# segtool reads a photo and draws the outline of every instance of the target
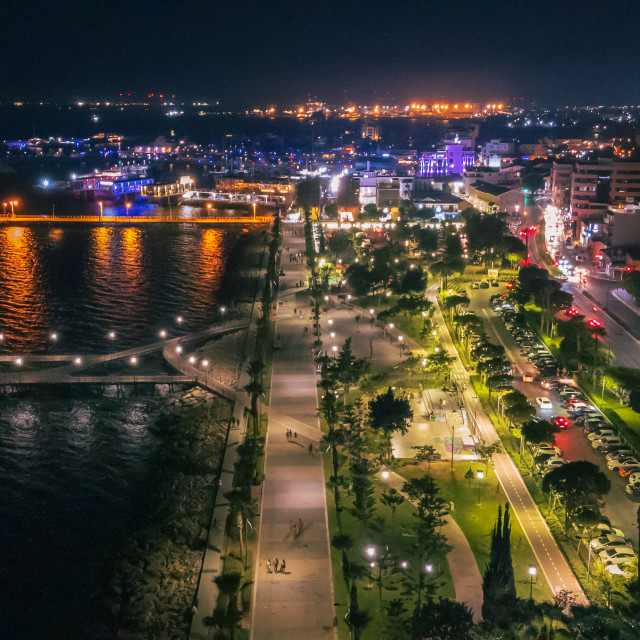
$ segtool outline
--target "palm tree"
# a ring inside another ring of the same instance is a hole
[[[251,404],[250,413],[252,417],[253,435],[252,435],[254,443],[257,441],[259,429],[259,420],[258,401],[264,394],[264,388],[262,382],[254,378],[246,385],[243,388],[250,397]]]
[[[244,556],[244,566],[247,567],[248,561],[248,552],[247,529],[246,529],[248,518],[254,514],[255,510],[255,503],[245,490],[234,488],[233,490],[223,494],[228,501],[230,510],[229,523],[238,527],[240,536],[240,542],[241,556]],[[242,550],[243,544],[244,540],[244,554]]]
[[[227,598],[227,608],[224,614],[224,622],[227,626],[231,640],[235,640],[237,625],[241,618],[241,614],[238,608],[238,595],[242,578],[242,574],[235,572],[220,575],[213,579],[220,592]]]

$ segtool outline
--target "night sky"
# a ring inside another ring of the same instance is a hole
[[[0,15],[0,98],[6,100],[113,99],[123,92],[142,97],[150,93],[172,95],[185,100],[220,100],[223,105],[295,104],[310,96],[333,103],[406,103],[415,100],[502,100],[515,97],[550,105],[640,103],[638,26],[640,22],[640,3],[635,0],[396,0],[392,2],[335,0],[262,1],[148,0],[3,0]]]

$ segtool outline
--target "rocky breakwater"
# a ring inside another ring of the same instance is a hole
[[[169,396],[156,421],[149,427],[157,441],[150,459],[157,485],[157,495],[149,498],[158,502],[154,520],[145,530],[139,531],[127,545],[116,552],[107,571],[108,578],[99,597],[104,623],[91,637],[113,637],[123,635],[130,638],[175,638],[187,636],[203,552],[206,542],[232,410],[232,403],[199,388],[194,388]]]

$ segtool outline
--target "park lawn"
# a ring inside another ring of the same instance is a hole
[[[415,507],[406,501],[398,507],[392,523],[391,510],[378,501],[386,485],[384,482],[374,480],[376,505],[375,516],[383,516],[386,522],[382,544],[388,545],[390,553],[397,558],[398,562],[405,561],[409,563],[409,567],[416,567],[417,561],[411,549],[413,537],[410,532],[415,520]],[[373,587],[368,589],[368,577],[358,582],[358,604],[361,610],[366,610],[372,618],[363,634],[364,638],[372,637],[371,631],[383,629],[385,620],[381,606],[398,597],[403,600],[409,612],[412,610],[412,598],[404,595],[400,582],[403,569],[383,572],[382,602],[378,586],[377,567],[373,569]],[[351,514],[352,498],[342,489],[343,510],[341,513],[342,531],[353,538],[354,546],[347,552],[350,562],[368,563],[363,550],[370,545],[380,546],[378,534],[370,530],[363,529],[362,523]],[[349,605],[349,595],[342,573],[342,552],[331,546],[332,569],[333,573],[335,611],[337,621],[338,637],[345,640],[350,639],[350,632],[344,620]],[[436,580],[439,585],[437,595],[444,598],[456,598],[448,565],[442,557],[431,559],[436,569],[432,580]],[[333,491],[328,488],[326,493],[329,528],[331,537],[339,533]],[[324,455],[325,479],[331,475],[330,455]],[[345,459],[342,455],[340,464],[344,467]]]
[[[478,480],[475,476],[477,470],[486,470],[483,462],[454,462],[454,469],[452,474],[449,462],[431,463],[430,473],[436,478],[443,497],[448,501],[453,503],[452,516],[464,533],[474,554],[482,576],[489,560],[492,528],[497,519],[498,505],[504,506],[506,499],[495,475],[489,466],[489,474],[482,480]],[[511,518],[511,546],[517,593],[520,598],[529,598],[530,580],[527,568],[531,565],[539,566],[531,547],[516,518]],[[533,584],[533,598],[538,601],[552,601],[552,593],[544,576],[540,572]],[[417,464],[406,461],[404,465],[397,469],[398,473],[408,479],[423,475],[426,470],[426,463]],[[470,467],[473,471],[474,477],[470,484],[464,476]]]

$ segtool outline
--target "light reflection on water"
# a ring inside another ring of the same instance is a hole
[[[184,317],[183,331],[196,330],[210,324],[216,304],[216,296],[221,284],[226,257],[237,230],[230,228],[213,228],[187,224],[151,224],[136,226],[87,226],[50,227],[45,225],[26,227],[0,226],[0,332],[5,334],[5,342],[0,347],[4,353],[55,352],[103,352],[113,348],[105,336],[110,331],[117,331],[117,347],[128,347],[154,340],[159,328],[166,328],[172,336],[176,334],[175,316]],[[53,344],[48,338],[54,331],[60,338]]]

